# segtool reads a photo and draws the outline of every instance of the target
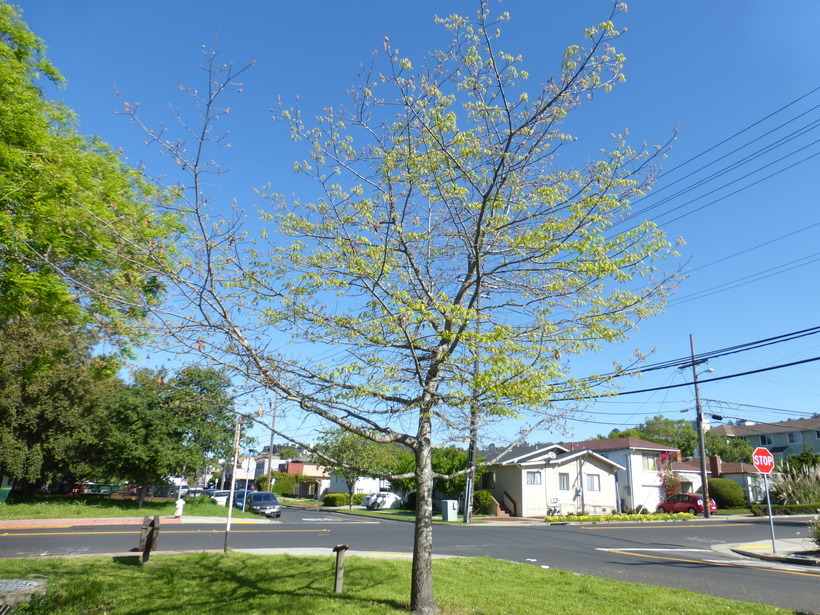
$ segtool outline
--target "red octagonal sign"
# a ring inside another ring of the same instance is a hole
[[[767,474],[771,473],[774,467],[775,463],[772,453],[765,447],[759,447],[754,450],[752,459],[754,467],[762,474]]]

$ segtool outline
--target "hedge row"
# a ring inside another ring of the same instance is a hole
[[[545,521],[550,523],[577,522],[593,523],[609,521],[646,521],[669,520],[685,520],[695,518],[695,515],[687,513],[655,513],[653,514],[621,514],[599,515],[587,515],[573,514],[562,516],[549,516],[545,517]]]
[[[792,505],[784,505],[772,504],[772,515],[792,515],[815,514],[820,513],[820,502],[815,503]],[[754,516],[768,516],[768,508],[766,504],[754,504],[749,508]]]
[[[323,499],[323,504],[326,506],[342,506],[349,505],[350,501],[349,493],[327,493]],[[365,494],[358,493],[353,495],[353,505],[360,505]]]

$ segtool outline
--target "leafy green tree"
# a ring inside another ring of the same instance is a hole
[[[63,105],[45,97],[42,85],[63,86],[65,80],[46,58],[43,42],[31,33],[13,6],[0,2],[0,196],[0,324],[19,314],[39,314],[41,318],[70,319],[77,324],[92,324],[115,340],[123,341],[136,335],[145,312],[136,308],[137,301],[155,298],[159,290],[157,279],[146,264],[167,258],[168,251],[162,244],[172,230],[171,217],[157,217],[149,200],[153,195],[148,183],[121,162],[117,154],[98,139],[84,137],[77,132],[75,115]],[[143,250],[147,245],[154,248],[149,258]]]
[[[297,110],[280,107],[278,117],[310,152],[296,170],[317,181],[318,197],[292,203],[273,194],[262,213],[263,229],[244,228],[242,210],[215,212],[203,179],[212,167],[204,148],[222,139],[212,131],[224,109],[218,98],[236,88],[242,71],[209,55],[208,85],[196,97],[204,127],[188,133],[203,136],[192,143],[148,135],[180,163],[180,205],[191,225],[178,247],[183,268],[163,271],[163,281],[175,297],[162,314],[169,344],[217,358],[257,385],[261,384],[303,411],[378,443],[404,445],[414,456],[413,472],[393,478],[414,478],[418,488],[411,595],[411,609],[422,615],[437,612],[432,583],[432,489],[437,476],[433,468],[433,439],[462,440],[474,412],[484,421],[508,417],[547,422],[561,420],[560,403],[608,386],[605,377],[570,377],[569,358],[624,339],[637,322],[660,311],[674,276],[661,271],[662,260],[674,252],[656,225],[630,215],[630,201],[644,194],[653,178],[653,161],[664,149],[631,148],[625,135],[616,136],[610,146],[578,167],[557,158],[576,141],[565,123],[581,103],[621,82],[624,57],[611,46],[620,33],[611,21],[622,8],[615,4],[609,18],[584,32],[589,48],[573,44],[563,56],[558,75],[533,86],[519,56],[501,48],[499,27],[509,16],[492,17],[484,1],[475,19],[452,16],[438,20],[452,41],[421,65],[402,55],[387,42],[347,107],[332,107],[310,127]]]
[[[122,386],[112,395],[107,412],[105,428],[101,438],[107,449],[105,468],[109,474],[137,484],[141,487],[139,494],[142,503],[145,486],[163,482],[167,477],[183,475],[204,465],[210,459],[226,455],[231,449],[234,423],[233,402],[228,393],[229,382],[223,374],[213,370],[194,367],[190,367],[171,377],[163,371],[144,369],[135,372],[133,384]]]
[[[341,428],[337,428],[322,435],[314,449],[316,462],[327,469],[336,473],[344,479],[350,496],[348,506],[352,509],[356,483],[361,476],[369,476],[381,474],[386,472],[394,456],[394,448],[387,444],[380,444]]]
[[[65,322],[52,318],[44,325],[43,320],[17,315],[0,328],[0,474],[10,476],[18,481],[18,488],[24,483],[34,487],[46,486],[61,482],[72,482],[93,476],[104,455],[98,443],[98,427],[105,419],[105,402],[111,389],[120,382],[114,377],[116,363],[107,358],[92,356],[93,337]]]
[[[616,429],[611,431],[607,438],[634,437],[665,445],[679,449],[684,457],[692,457],[697,447],[697,433],[690,421],[683,419],[670,419],[661,415],[657,415],[632,428],[623,431]]]
[[[297,459],[300,455],[299,450],[293,447],[286,446],[279,449],[279,455],[281,459]]]
[[[613,429],[606,438],[633,437],[665,445],[679,449],[684,457],[693,457],[698,447],[698,440],[697,431],[690,421],[683,419],[670,419],[661,415],[657,415],[632,428],[624,430]],[[726,438],[708,430],[704,432],[704,442],[707,455],[718,455],[726,462],[751,461],[752,446],[744,440],[739,438]]]
[[[753,448],[749,442],[741,438],[726,438],[710,430],[704,432],[704,444],[706,449],[707,455],[718,455],[722,460],[730,462],[742,462],[751,463]]]
[[[799,471],[807,467],[815,467],[820,466],[820,454],[815,454],[809,445],[801,454],[787,455],[786,467],[794,470]]]
[[[468,450],[452,447],[434,448],[432,455],[432,467],[437,477],[434,481],[434,490],[443,494],[459,497],[463,495],[466,488],[467,472],[469,461]],[[409,478],[390,481],[396,488],[406,492],[416,491],[417,487],[415,478],[411,477],[415,462],[413,454],[408,451],[398,451],[393,461],[393,473],[401,475],[411,475]],[[475,472],[476,483],[479,483],[481,477],[486,471],[485,467],[477,465]],[[481,464],[487,459],[479,454],[476,458],[477,464]]]

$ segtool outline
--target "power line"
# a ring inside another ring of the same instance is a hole
[[[714,145],[674,167],[665,173],[667,175],[672,173],[705,155],[767,120],[820,90],[820,85],[801,96],[797,98],[762,118]]]
[[[697,364],[712,359],[766,347],[777,344],[795,340],[820,333],[820,325],[809,328],[778,335],[703,353],[697,354],[694,359]],[[599,376],[600,378],[619,377],[641,374],[662,369],[687,367],[691,366],[693,360],[691,356],[687,356],[652,364],[621,373],[612,372]]]
[[[753,370],[717,377],[706,379],[698,379],[701,384],[735,378],[800,365],[820,360],[819,356],[814,358]],[[621,396],[679,388],[694,385],[692,381],[683,383],[630,391],[619,391],[607,394],[603,394],[583,397],[578,399],[591,399],[599,397],[614,396]],[[561,401],[570,401],[574,399],[566,397],[565,399],[551,400],[556,402]]]

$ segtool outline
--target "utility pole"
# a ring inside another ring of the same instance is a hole
[[[228,553],[228,544],[232,518],[232,512],[235,495],[236,476],[238,461],[242,419],[241,415],[237,415],[234,442],[234,452],[229,497],[227,503],[228,510],[223,552]],[[247,492],[246,497],[247,500]]]
[[[274,391],[274,398],[272,408],[272,415],[271,434],[267,464],[267,490],[272,491],[271,487],[272,469],[272,463],[273,449],[276,425],[278,397]]]
[[[711,515],[710,502],[706,469],[706,459],[704,437],[704,428],[703,413],[701,404],[699,391],[698,372],[695,350],[694,335],[690,333],[690,341],[696,408],[696,421],[700,462],[700,472],[702,483],[702,488],[704,511],[704,517],[708,519]]]

